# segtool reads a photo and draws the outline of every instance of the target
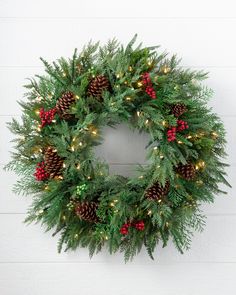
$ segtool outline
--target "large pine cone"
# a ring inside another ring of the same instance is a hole
[[[87,92],[88,96],[92,96],[98,99],[98,100],[102,100],[102,95],[103,91],[111,89],[110,88],[110,83],[108,79],[103,75],[98,75],[90,81]]]
[[[172,114],[174,114],[175,117],[179,117],[180,116],[187,111],[187,109],[185,105],[183,104],[177,104],[173,106],[172,106],[171,110]]]
[[[45,170],[50,174],[50,178],[53,178],[57,176],[61,176],[62,172],[63,164],[63,158],[62,158],[58,155],[56,150],[52,147],[48,146],[44,152],[44,154]]]
[[[98,222],[99,219],[98,218],[96,214],[97,209],[98,207],[98,203],[94,202],[84,201],[85,202],[80,202],[76,204],[75,211],[77,216],[78,216],[83,220],[90,222]]]
[[[179,173],[179,175],[187,180],[191,180],[194,179],[194,178],[196,174],[196,170],[194,164],[190,163],[188,163],[184,165],[183,164],[179,164],[176,169],[177,173]]]
[[[164,186],[163,186],[158,182],[157,182],[149,188],[146,190],[145,197],[149,199],[160,201],[162,200],[164,196],[168,194],[170,186],[170,184],[168,180]]]
[[[56,104],[56,108],[57,112],[61,118],[66,119],[71,119],[73,116],[67,113],[71,107],[75,102],[76,101],[75,96],[71,91],[69,91],[62,94],[61,98],[59,98]]]

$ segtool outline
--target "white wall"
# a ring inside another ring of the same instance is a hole
[[[236,13],[233,1],[188,0],[170,1],[149,0],[145,1],[109,0],[87,1],[70,0],[64,1],[0,0],[0,100],[0,160],[1,168],[9,159],[9,153],[11,136],[5,126],[5,122],[10,120],[12,115],[19,116],[21,112],[15,101],[22,98],[24,79],[42,71],[42,66],[39,61],[39,55],[51,61],[61,56],[71,56],[74,47],[81,48],[89,39],[105,41],[109,38],[115,36],[125,43],[137,32],[141,41],[146,45],[161,44],[162,48],[183,57],[183,65],[210,71],[209,85],[215,90],[215,97],[211,104],[214,110],[220,114],[227,128],[229,160],[231,166],[228,170],[230,180],[233,185],[236,180],[236,156],[235,152],[236,140],[235,132],[236,128],[236,39],[235,35],[236,23]],[[77,294],[86,295],[101,294],[124,295],[128,294],[191,295],[195,294],[208,295],[236,295],[236,210],[235,187],[229,191],[228,196],[218,196],[215,205],[204,206],[204,211],[208,217],[206,229],[203,234],[196,234],[190,251],[184,255],[179,255],[172,245],[164,249],[159,248],[154,262],[150,260],[144,252],[131,263],[124,265],[121,255],[111,256],[104,252],[89,261],[86,249],[72,253],[56,254],[56,238],[42,232],[38,225],[26,227],[22,222],[31,199],[12,195],[11,187],[17,178],[11,173],[5,173],[0,169],[0,295],[20,295]],[[138,138],[135,136],[129,151],[117,157],[115,152],[110,154],[109,161],[113,163],[112,169],[125,174],[130,173],[133,162],[140,161],[144,158],[144,151],[140,148],[135,157],[131,157],[137,149]],[[120,129],[113,141],[108,139],[113,134],[108,132],[107,148],[116,150],[116,140],[120,140],[125,144],[128,134],[127,130]]]

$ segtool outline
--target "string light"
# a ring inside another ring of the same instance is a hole
[[[84,144],[81,142],[79,142],[79,146],[82,146]]]
[[[218,136],[218,132],[217,134],[214,130],[212,133],[211,131],[211,135],[213,139],[217,139],[219,135]]]
[[[74,152],[75,150],[75,146],[73,144],[71,147],[71,151]]]
[[[78,238],[78,234],[75,234],[74,237],[76,240]]]
[[[66,164],[64,162],[63,164],[63,168],[66,168]]]
[[[179,144],[183,144],[183,142],[179,140],[176,142]]]
[[[157,150],[158,148],[156,145],[153,149],[153,150]]]
[[[140,111],[137,111],[137,115],[139,118],[140,114]]]
[[[105,240],[108,240],[109,239],[108,236],[105,236]]]
[[[203,169],[205,168],[205,162],[202,160],[201,160],[197,162],[195,166],[196,170]]]
[[[187,138],[188,139],[192,139],[192,135],[188,135]]]
[[[152,211],[150,209],[147,214],[148,215],[150,216],[152,213]]]
[[[128,69],[131,73],[133,70],[132,66],[129,66]]]
[[[139,179],[143,179],[144,177],[145,176],[141,175],[140,174]]]
[[[37,130],[39,132],[41,132],[41,125],[38,125]]]
[[[161,153],[160,158],[161,159],[165,158],[164,157]]]
[[[147,120],[146,118],[145,124],[147,125],[149,122],[148,118]]]
[[[76,95],[75,97],[78,101],[80,98],[80,96]]]
[[[90,180],[91,178],[91,176],[88,176],[87,179]]]
[[[36,109],[38,110],[35,110],[35,114],[38,115],[40,114],[40,110]]]
[[[80,170],[81,166],[79,162],[76,166],[76,169],[79,170]]]
[[[43,98],[41,96],[37,96],[39,97],[36,97],[36,101],[39,102],[41,102]]]
[[[114,207],[115,205],[112,201],[110,204],[111,207]]]
[[[170,72],[171,68],[169,66],[165,65],[162,67],[162,70],[165,75],[166,74]]]
[[[140,80],[139,82],[138,80],[137,85],[139,88],[143,86],[143,84]]]
[[[66,77],[66,73],[64,72],[62,73],[63,77]]]
[[[168,127],[168,122],[164,120],[163,120],[161,124],[162,124],[163,127]]]
[[[66,221],[64,220],[66,220],[66,216],[64,214],[62,217],[62,220]]]
[[[133,98],[130,97],[126,97],[126,100],[129,101]]]

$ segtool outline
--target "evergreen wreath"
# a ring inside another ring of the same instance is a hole
[[[23,110],[22,123],[14,119],[9,124],[10,130],[17,135],[15,151],[12,155],[12,161],[4,168],[13,170],[22,177],[14,187],[15,192],[33,196],[33,202],[25,222],[39,222],[46,226],[47,230],[55,229],[55,234],[61,232],[58,247],[59,253],[65,243],[65,250],[88,246],[90,256],[100,251],[105,244],[111,253],[119,251],[124,252],[125,260],[131,259],[145,246],[151,259],[156,246],[160,241],[165,247],[171,238],[180,253],[189,248],[193,231],[202,231],[205,218],[200,209],[201,203],[214,201],[214,195],[222,192],[219,186],[220,182],[230,186],[225,177],[225,164],[221,159],[225,155],[225,132],[221,119],[207,107],[207,102],[213,93],[200,82],[207,77],[205,72],[181,68],[175,56],[168,59],[165,53],[157,53],[156,47],[142,47],[141,44],[134,49],[136,35],[125,48],[114,39],[102,47],[90,42],[78,55],[76,49],[72,58],[68,60],[62,58],[51,64],[42,59],[48,75],[42,76],[38,75],[25,86],[29,90],[26,94],[27,102],[19,102]],[[147,147],[148,165],[137,167],[137,177],[129,178],[109,174],[109,166],[94,155],[94,147],[102,142],[102,128],[106,126],[115,126],[120,123],[127,124],[130,128],[150,134],[150,141]]]

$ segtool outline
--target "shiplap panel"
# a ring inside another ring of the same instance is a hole
[[[144,3],[140,0],[135,2],[122,0],[118,1],[101,0],[97,1],[93,0],[89,1],[81,1],[71,0],[67,1],[59,0],[60,1],[52,0],[49,1],[45,0],[39,1],[25,0],[21,1],[7,0],[0,0],[0,17],[64,17],[107,17],[111,18],[118,17],[180,17],[198,17],[202,16],[207,17],[236,17],[234,1],[232,0],[225,0],[223,6],[221,1],[208,1],[200,0],[196,2],[185,0],[173,1],[175,0],[163,1],[148,0]]]
[[[43,67],[0,67],[0,79],[1,83],[0,92],[0,98],[7,102],[2,105],[0,109],[0,115],[21,115],[21,110],[19,106],[16,102],[16,100],[23,100],[23,95],[26,90],[23,86],[28,82],[26,78],[32,78],[36,74],[43,74]],[[209,106],[212,106],[214,111],[222,116],[227,115],[236,115],[236,108],[234,107],[236,94],[235,81],[236,83],[236,67],[224,68],[214,68],[204,68],[205,71],[209,72],[209,79],[204,82],[204,85],[206,85],[214,90],[214,94],[213,98],[209,101]],[[37,61],[39,57],[35,57],[35,61]]]
[[[75,252],[71,252],[58,254],[56,249],[58,237],[51,237],[52,232],[44,233],[40,225],[34,225],[26,226],[22,223],[25,217],[24,214],[13,215],[9,214],[0,214],[0,234],[1,238],[0,243],[0,262],[52,262],[85,262],[89,261],[87,249],[79,249]],[[235,232],[236,222],[236,215],[232,216],[208,216],[205,229],[203,233],[195,233],[192,244],[191,249],[182,255],[178,252],[170,242],[167,248],[162,249],[160,244],[154,256],[158,259],[151,263],[169,263],[173,262],[178,263],[183,262],[187,263],[198,262],[236,262],[236,254],[235,250],[236,246]],[[95,256],[91,262],[101,262],[122,263],[122,254],[111,256],[104,248],[103,252]],[[142,251],[140,255],[135,259],[134,263],[150,264],[146,251]]]
[[[163,50],[167,50],[173,53],[177,53],[179,57],[183,57],[183,64],[191,66],[227,66],[231,67],[236,65],[234,54],[236,50],[235,34],[232,34],[231,29],[236,27],[236,18],[206,19],[177,18],[145,19],[93,19],[91,24],[91,19],[73,19],[69,18],[61,19],[16,19],[0,19],[1,50],[0,61],[0,66],[37,66],[41,64],[35,57],[42,56],[49,60],[53,60],[58,57],[63,56],[71,56],[74,47],[81,48],[89,39],[105,41],[115,35],[120,41],[127,42],[133,36],[135,32],[139,32],[139,40],[143,41],[145,45],[161,45]]]
[[[173,264],[145,265],[128,264],[124,265],[110,264],[106,263],[102,264],[87,263],[83,264],[70,263],[66,264],[57,264],[47,263],[45,264],[8,264],[0,265],[0,291],[5,295],[45,295],[52,294],[63,295],[67,294],[72,295],[95,295],[100,294],[125,295],[132,294],[141,295],[145,294],[178,295],[220,295],[224,294],[229,295],[235,295],[235,282],[236,264],[232,263],[212,264],[196,264],[188,265],[184,264],[178,265]]]

